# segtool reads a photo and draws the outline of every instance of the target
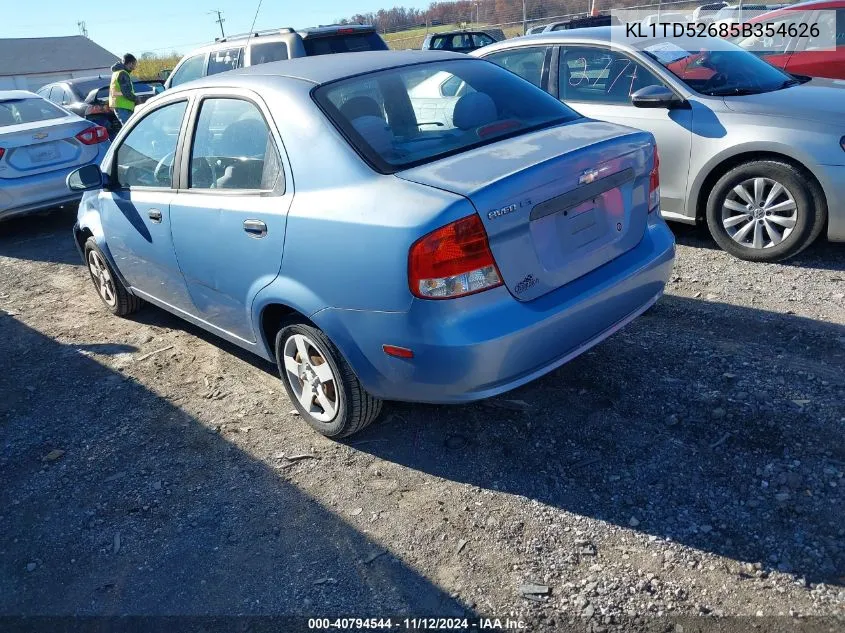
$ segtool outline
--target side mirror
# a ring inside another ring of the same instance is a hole
[[[86,191],[101,188],[104,183],[103,175],[99,165],[89,164],[70,173],[67,178],[66,183],[69,189],[76,192]]]
[[[638,90],[631,95],[632,103],[635,107],[642,108],[672,108],[682,103],[682,100],[676,96],[674,92],[662,85],[651,85]]]

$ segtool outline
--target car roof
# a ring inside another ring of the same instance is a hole
[[[22,90],[0,90],[0,100],[11,100],[18,99],[31,98],[35,97],[36,98],[42,98],[33,92]]]
[[[753,18],[754,22],[760,21],[760,18],[769,18],[783,15],[789,12],[799,11],[809,9],[840,9],[845,8],[845,0],[811,0],[789,5],[777,5],[777,9],[773,7],[772,11]]]
[[[513,38],[522,41],[530,39],[533,42],[556,41],[563,38],[568,39],[589,39],[605,41],[610,41],[614,29],[620,31],[624,31],[624,26],[605,26],[585,27],[574,29],[537,33]]]
[[[487,29],[471,29],[463,30],[457,29],[459,30],[445,31],[441,31],[434,33],[429,33],[429,37],[447,36],[451,36],[465,34],[487,34]],[[494,31],[500,30],[502,29],[491,29]]]
[[[277,76],[307,81],[318,85],[356,75],[392,68],[436,61],[465,60],[471,58],[459,53],[439,51],[405,50],[407,51],[375,51],[344,53],[303,57],[251,66],[246,68],[229,71],[187,83],[190,87],[230,85],[237,83],[240,77],[261,76]]]

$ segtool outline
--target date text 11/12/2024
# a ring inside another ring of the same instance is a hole
[[[318,631],[340,630],[359,631],[369,630],[432,631],[468,631],[477,630],[500,631],[510,631],[527,630],[527,623],[521,620],[506,618],[407,618],[400,619],[385,618],[309,618],[308,623],[308,629]]]

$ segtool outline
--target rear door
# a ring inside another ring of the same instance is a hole
[[[188,104],[187,99],[161,104],[131,120],[131,127],[113,151],[110,170],[110,188],[99,193],[99,208],[107,247],[119,270],[132,288],[148,298],[152,298],[183,311],[194,312],[175,256],[171,236],[171,202],[175,196],[173,166]]]
[[[646,86],[665,83],[644,66],[621,52],[598,46],[561,46],[556,85],[550,86],[554,94],[568,105],[586,116],[649,131],[655,136],[660,156],[661,196],[661,208],[663,212],[685,214],[686,189],[689,171],[693,124],[693,110],[686,108],[669,109],[657,108],[637,108],[632,105],[630,94]]]
[[[250,317],[253,297],[277,276],[281,265],[288,209],[293,196],[292,179],[284,177],[287,167],[282,146],[266,106],[254,94],[243,92],[221,94],[209,91],[202,94],[181,165],[184,182],[171,207],[173,243],[186,284],[199,317],[229,334],[250,342],[257,340]]]

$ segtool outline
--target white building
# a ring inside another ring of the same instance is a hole
[[[0,90],[11,89],[19,89],[35,91],[45,84],[71,78],[103,74],[110,74],[110,67],[119,58],[86,37],[80,36],[0,39]]]

